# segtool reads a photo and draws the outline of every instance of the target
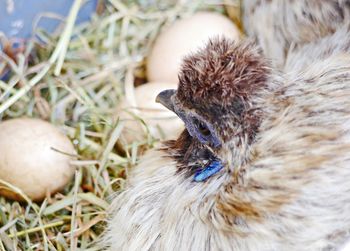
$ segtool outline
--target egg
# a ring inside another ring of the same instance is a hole
[[[122,100],[117,110],[117,115],[121,121],[124,121],[124,128],[121,137],[122,140],[127,143],[131,143],[134,141],[141,141],[145,139],[147,135],[147,129],[149,130],[149,134],[155,138],[160,139],[175,139],[184,128],[183,122],[173,113],[160,104],[155,102],[156,96],[162,91],[166,89],[177,89],[177,84],[162,83],[156,82],[154,83],[149,83],[139,86],[134,89],[134,100],[129,100],[125,98]]]
[[[39,201],[45,198],[46,194],[52,194],[64,188],[71,179],[74,174],[75,170],[70,163],[73,159],[72,154],[76,154],[74,148],[71,142],[63,133],[50,123],[38,119],[26,118],[19,118],[5,121],[0,123],[0,195],[4,196],[11,199],[22,201],[22,197],[1,183],[2,180],[18,188],[31,199],[34,201]]]
[[[220,36],[224,36],[230,39],[239,40],[240,35],[240,31],[232,21],[226,17],[220,14],[212,12],[199,12],[190,17],[176,21],[173,25],[161,33],[156,40],[148,58],[147,59],[147,77],[150,82],[162,82],[177,83],[179,70],[184,56],[188,55],[189,53],[194,52],[206,43],[208,39]]]

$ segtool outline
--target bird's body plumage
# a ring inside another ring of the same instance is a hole
[[[107,231],[102,242],[106,250],[226,250],[243,251],[338,250],[350,236],[350,50],[349,0],[320,1],[264,0],[244,0],[244,23],[248,35],[256,40],[271,63],[264,58],[256,47],[245,42],[236,44],[223,39],[212,40],[208,45],[185,59],[179,78],[179,90],[164,92],[161,101],[184,121],[187,128],[177,140],[164,142],[161,147],[149,151],[130,172],[126,189],[114,198]],[[204,173],[205,179],[193,179],[197,173],[210,163],[219,163],[223,165],[212,173]],[[283,73],[275,68],[283,69]]]
[[[349,29],[345,27],[334,34],[308,45],[289,55],[286,66],[288,73],[282,73],[264,66],[267,75],[261,80],[265,83],[252,89],[245,86],[236,88],[248,88],[248,93],[228,94],[223,85],[221,95],[227,94],[231,100],[234,95],[242,99],[241,108],[249,113],[252,109],[259,113],[251,115],[258,117],[258,125],[249,130],[243,125],[251,123],[251,119],[244,120],[244,110],[236,127],[231,127],[243,132],[218,135],[223,145],[218,148],[207,146],[190,135],[186,130],[178,140],[168,142],[159,149],[150,150],[130,173],[127,189],[114,198],[112,215],[104,241],[109,250],[227,250],[244,251],[333,250],[342,245],[350,233],[350,46]],[[242,59],[256,53],[254,47],[238,46],[226,41],[215,40],[212,45],[189,57],[184,61],[196,58],[198,67],[207,67],[214,55],[207,57],[208,63],[197,58],[216,46],[240,54]],[[193,182],[193,176],[199,163],[217,155],[225,164],[225,168],[204,182]],[[254,72],[246,69],[244,62],[240,62],[242,69],[236,78],[245,79],[245,85],[255,84]],[[198,80],[201,76],[187,72],[186,62],[180,78],[184,85],[189,74]],[[222,70],[216,61],[212,74]],[[224,58],[230,53],[217,52]],[[177,94],[185,105],[183,94]],[[199,93],[194,86],[193,96]],[[225,109],[234,109],[228,104]]]
[[[248,36],[256,40],[260,45],[264,51],[265,55],[272,59],[277,67],[283,68],[286,58],[290,52],[297,49],[306,44],[332,34],[342,26],[350,21],[350,1],[346,0],[286,0],[242,0],[243,8],[243,21],[245,30]]]

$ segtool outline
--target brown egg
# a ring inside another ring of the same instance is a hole
[[[24,118],[6,120],[0,124],[0,179],[22,190],[22,192],[35,201],[42,200],[48,193],[52,194],[64,188],[71,179],[74,173],[74,168],[69,164],[72,159],[71,155],[75,153],[74,147],[68,138],[55,127],[49,123],[38,119]],[[4,186],[0,180],[0,195],[17,200],[23,200],[22,197]]]
[[[224,36],[231,39],[239,40],[240,32],[234,23],[226,17],[220,14],[212,12],[199,12],[191,17],[176,21],[172,26],[162,32],[156,40],[153,48],[148,58],[147,65],[147,76],[149,81],[156,82],[161,82],[178,83],[178,73],[183,57],[191,52],[194,52],[206,43],[208,39],[220,36]]]
[[[128,143],[144,140],[147,134],[147,130],[149,130],[150,135],[159,139],[175,139],[184,128],[183,123],[175,114],[167,109],[162,105],[155,102],[156,96],[162,91],[166,89],[176,89],[178,84],[158,83],[148,83],[135,88],[135,105],[132,100],[128,100],[124,98],[117,110],[117,114],[121,120],[125,122],[125,124],[121,138]],[[145,122],[146,126],[142,123]]]

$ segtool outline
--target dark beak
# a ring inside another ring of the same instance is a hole
[[[168,89],[170,90],[165,90],[159,93],[155,100],[156,102],[161,104],[170,110],[174,112],[174,105],[172,100],[171,97],[175,94],[176,90],[172,89]]]

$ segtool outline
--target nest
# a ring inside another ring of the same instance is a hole
[[[227,14],[222,1],[184,1],[136,0],[128,1],[110,0],[99,4],[98,9],[89,22],[75,25],[75,20],[82,1],[75,0],[68,15],[54,34],[48,34],[41,30],[35,30],[35,36],[24,44],[23,41],[13,41],[0,34],[4,53],[0,53],[0,73],[5,80],[0,80],[0,120],[25,116],[39,118],[50,122],[63,130],[70,138],[74,144],[78,153],[78,159],[72,164],[76,166],[76,177],[63,192],[50,196],[41,203],[35,203],[26,198],[26,203],[20,203],[0,197],[0,250],[99,250],[95,242],[104,229],[107,210],[113,193],[123,188],[128,170],[136,164],[143,151],[154,146],[157,140],[149,136],[142,141],[128,145],[118,141],[122,128],[122,123],[115,116],[117,106],[124,94],[125,89],[145,83],[145,59],[158,33],[179,18],[191,15],[199,10],[210,10]],[[236,8],[237,1],[232,0],[231,7]],[[230,13],[236,16],[237,11],[230,9]],[[0,186],[5,185],[0,179]]]

